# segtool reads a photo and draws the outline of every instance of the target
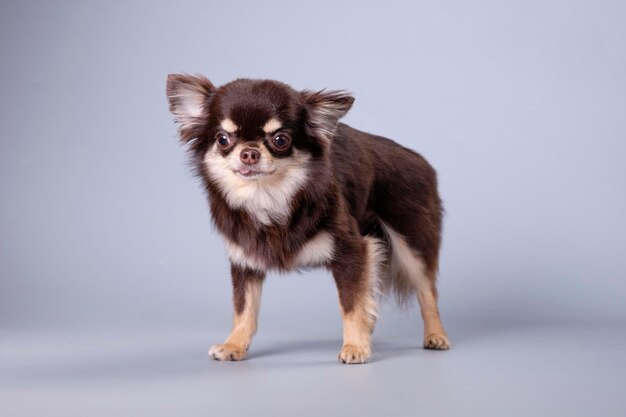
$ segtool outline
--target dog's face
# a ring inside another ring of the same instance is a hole
[[[183,142],[194,142],[193,149],[200,153],[197,157],[209,179],[215,183],[231,206],[260,213],[257,217],[264,223],[287,214],[289,200],[297,190],[303,186],[309,178],[309,163],[325,155],[331,143],[339,120],[350,108],[354,100],[350,95],[344,92],[299,92],[284,84],[275,81],[239,79],[216,89],[207,78],[184,75],[169,75],[167,85],[167,92],[171,110],[180,126],[179,134]]]

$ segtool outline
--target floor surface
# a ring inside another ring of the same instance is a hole
[[[475,416],[626,416],[626,325],[516,325],[449,328],[454,348],[446,352],[427,351],[420,348],[418,341],[395,331],[375,335],[375,357],[368,365],[341,365],[335,360],[341,341],[332,335],[314,334],[299,338],[284,338],[269,333],[258,334],[247,361],[232,363],[210,361],[206,355],[207,346],[223,337],[196,331],[146,332],[120,331],[116,332],[37,334],[3,332],[0,336],[0,403],[3,417],[24,416],[236,416],[293,415],[298,416]]]

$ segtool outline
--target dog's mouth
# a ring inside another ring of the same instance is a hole
[[[253,168],[249,167],[241,167],[238,169],[234,170],[234,173],[245,178],[256,178],[264,176],[269,175],[274,171],[268,172],[257,170]]]

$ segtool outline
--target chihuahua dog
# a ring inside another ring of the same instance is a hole
[[[226,342],[210,347],[209,356],[217,360],[243,360],[256,330],[263,282],[267,270],[289,271],[320,266],[331,271],[338,290],[340,310],[343,320],[343,346],[339,354],[339,361],[350,364],[367,362],[371,355],[371,336],[377,316],[377,294],[392,291],[400,303],[417,298],[424,323],[424,348],[446,351],[450,344],[439,317],[436,286],[443,212],[434,169],[422,156],[388,139],[359,131],[339,122],[352,106],[354,98],[345,91],[297,91],[283,83],[267,80],[239,79],[217,88],[206,77],[176,74],[168,76],[166,89],[170,110],[179,126],[180,141],[188,145],[193,165],[207,192],[213,223],[224,239],[230,261],[233,291],[234,323]]]

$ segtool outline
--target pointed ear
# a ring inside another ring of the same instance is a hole
[[[179,131],[181,141],[186,142],[199,136],[208,120],[208,109],[210,101],[216,90],[215,86],[206,78],[202,76],[192,76],[184,74],[169,74],[167,78],[167,84],[166,91],[169,102],[169,108],[175,118],[175,121],[180,124]]]
[[[313,92],[305,90],[300,93],[305,103],[307,110],[307,119],[306,123],[307,133],[323,138],[329,141],[333,138],[340,118],[344,116],[350,109],[354,101],[354,97],[349,93],[345,91],[325,91]]]

